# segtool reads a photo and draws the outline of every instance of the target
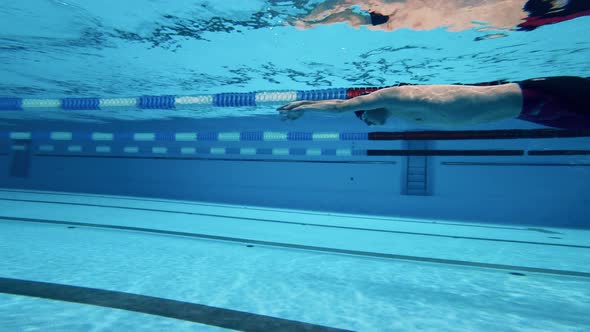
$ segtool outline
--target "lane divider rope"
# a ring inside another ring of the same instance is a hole
[[[235,142],[253,142],[308,141],[328,142],[347,141],[384,141],[407,140],[472,140],[523,139],[566,138],[590,137],[590,130],[529,129],[527,130],[511,129],[506,130],[452,131],[418,131],[396,132],[300,132],[290,131],[286,132],[264,131],[220,132],[215,131],[205,132],[192,131],[180,132],[99,132],[89,131],[85,132],[79,131],[74,132],[66,131],[0,131],[0,140],[66,141],[133,141],[144,142],[148,141],[187,142],[210,141]]]
[[[265,91],[241,93],[222,93],[207,95],[181,96],[167,95],[155,96],[149,95],[136,97],[114,98],[87,97],[52,99],[20,98],[16,97],[0,97],[0,111],[18,111],[38,109],[48,109],[72,111],[77,110],[87,111],[121,107],[145,109],[174,109],[181,106],[194,106],[199,105],[221,107],[251,107],[269,104],[286,103],[294,101],[313,100],[348,99],[379,90],[382,87],[364,87],[362,88],[341,88],[314,90],[282,91]]]
[[[47,141],[130,141],[145,142],[152,141],[185,142],[210,141],[233,142],[270,141],[274,142],[281,141],[317,141],[321,142],[330,141],[365,141],[369,139],[369,133],[310,132],[282,132],[260,131],[234,132],[116,132],[80,132],[58,131],[31,132],[29,131],[13,131],[11,132],[0,132],[0,140],[24,140]]]
[[[269,148],[247,147],[209,147],[193,146],[133,145],[114,146],[103,144],[99,145],[65,144],[43,144],[32,146],[21,144],[12,144],[11,151],[35,151],[39,153],[97,153],[97,156],[104,154],[142,154],[165,155],[209,155],[262,156],[281,156],[336,157],[371,156],[376,157],[421,156],[525,156],[525,150],[487,149],[453,149],[421,150],[399,149],[364,149],[342,148],[295,148],[279,147]]]

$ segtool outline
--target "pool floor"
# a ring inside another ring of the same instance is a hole
[[[198,203],[87,195],[6,190],[0,193],[0,325],[10,330],[34,331],[39,330],[97,331],[128,330],[216,331],[228,327],[240,330],[265,330],[265,326],[282,326],[281,330],[302,330],[409,331],[585,331],[590,329],[590,309],[589,232],[584,230],[536,228],[381,218]],[[102,306],[56,300],[54,291],[73,289],[75,294],[98,294],[103,297]],[[159,306],[178,305],[196,315],[188,319],[148,313],[168,312]],[[143,296],[143,306],[136,311],[120,309],[120,302]],[[28,282],[37,282],[38,295],[26,296]],[[233,320],[228,326],[218,323]]]

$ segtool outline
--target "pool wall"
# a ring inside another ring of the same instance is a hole
[[[554,139],[422,141],[428,151],[452,150],[521,151],[525,155],[509,156],[427,156],[426,187],[422,194],[408,195],[408,156],[235,156],[223,155],[187,156],[172,152],[180,146],[177,142],[143,142],[141,146],[149,150],[155,146],[168,148],[168,153],[140,153],[132,156],[124,153],[100,153],[95,151],[96,144],[81,142],[81,151],[68,151],[67,147],[76,142],[57,142],[53,153],[38,152],[39,142],[33,142],[28,151],[13,151],[9,143],[3,141],[0,159],[0,187],[164,198],[295,209],[475,222],[510,223],[553,226],[589,227],[590,195],[586,187],[590,180],[590,161],[587,155],[529,155],[530,151],[584,151],[588,145],[588,138],[559,138]],[[166,121],[166,127],[180,132],[196,128],[205,128],[210,131],[243,131],[263,128],[275,131],[295,131],[312,128],[314,132],[331,132],[374,129],[351,126],[354,117],[336,118],[322,124],[311,116],[302,122],[282,123],[273,117],[251,119],[181,120]],[[199,147],[273,148],[364,149],[409,150],[412,142],[402,141],[346,141],[328,142],[302,141],[298,142],[199,142],[192,145]],[[129,123],[123,122],[102,127],[93,124],[56,125],[54,130],[129,131]],[[131,129],[138,132],[165,130],[161,125],[157,126],[148,122],[139,122]],[[32,131],[50,128],[40,123],[26,128]],[[122,146],[114,146],[112,151],[120,150]]]

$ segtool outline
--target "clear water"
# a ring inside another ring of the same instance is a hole
[[[224,330],[293,331],[331,328],[360,331],[584,331],[590,329],[589,275],[590,158],[585,154],[534,156],[428,156],[428,196],[405,195],[405,171],[409,157],[240,155],[211,155],[188,159],[179,148],[350,149],[411,149],[411,141],[380,141],[198,142],[191,145],[172,141],[146,141],[135,144],[140,151],[131,157],[122,151],[129,143],[57,140],[50,142],[32,140],[23,151],[13,148],[21,143],[2,139],[0,147],[0,306],[0,328],[12,331]],[[194,95],[230,92],[281,91],[392,85],[401,82],[424,84],[470,83],[563,75],[587,77],[590,47],[588,15],[524,32],[479,21],[492,17],[476,9],[461,11],[475,16],[448,14],[454,21],[421,20],[421,10],[408,11],[408,27],[386,31],[343,23],[303,29],[292,26],[324,7],[365,9],[367,2],[333,1],[125,1],[38,1],[25,3],[7,0],[0,7],[0,97],[43,98],[90,97],[111,98],[150,95]],[[174,132],[396,132],[434,129],[394,120],[381,127],[368,127],[351,115],[308,114],[294,122],[280,122],[275,104],[253,107],[180,107],[174,110],[55,111],[44,109],[0,113],[0,132],[143,133]],[[588,150],[589,138],[427,141],[428,150]],[[544,127],[516,119],[456,129],[461,130],[539,129]],[[519,1],[476,1],[472,4],[508,5]]]

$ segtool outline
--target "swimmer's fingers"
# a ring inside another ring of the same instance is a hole
[[[336,101],[301,101],[293,102],[278,108],[281,116],[281,120],[295,120],[303,116],[304,112],[309,111],[332,112],[336,112],[338,105],[342,103],[341,99]]]
[[[289,111],[282,111],[280,115],[281,121],[294,120],[295,120],[303,116],[304,112],[303,111],[291,110]]]
[[[299,110],[294,109],[296,108],[306,104],[313,103],[313,101],[296,101],[298,102],[293,102],[280,107],[277,109],[280,113],[281,121],[294,120],[295,120],[303,116],[304,111]]]
[[[317,102],[315,101],[296,101],[282,106],[277,109],[279,111],[289,111],[297,107],[308,104],[315,103]]]

